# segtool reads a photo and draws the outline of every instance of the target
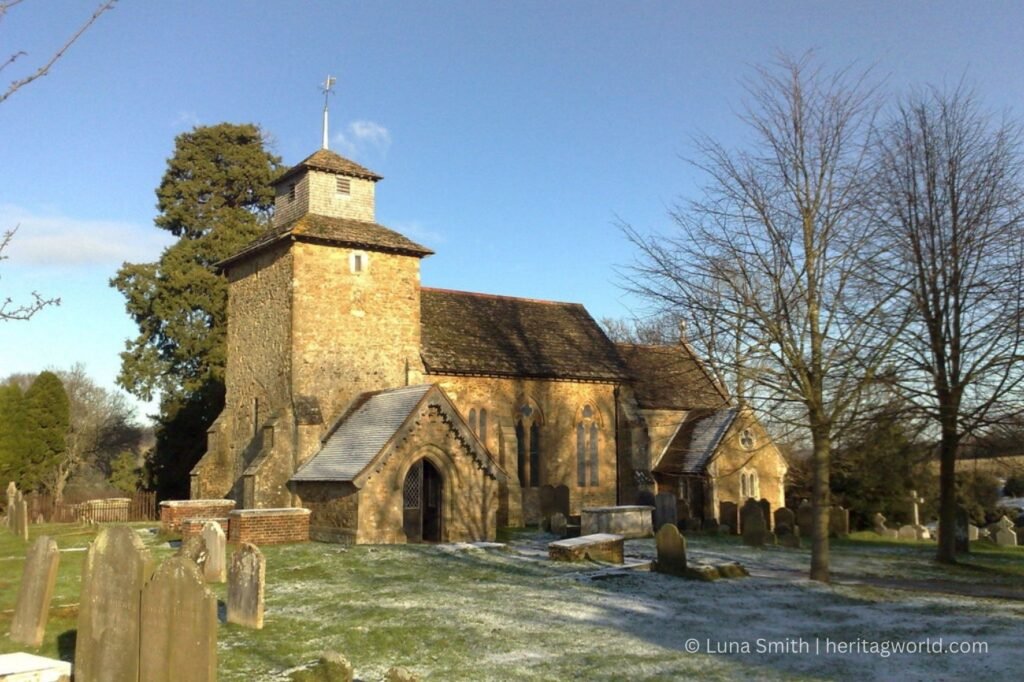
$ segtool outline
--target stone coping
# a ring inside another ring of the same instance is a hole
[[[219,499],[195,499],[193,500],[180,500],[164,501],[160,503],[160,507],[180,508],[197,507],[201,507],[229,505],[233,507],[237,503],[233,500]]]
[[[0,679],[5,679],[10,675],[13,679],[26,680],[38,680],[44,682],[55,681],[71,674],[71,663],[22,652],[0,655]]]
[[[229,517],[248,517],[271,516],[310,516],[311,510],[303,508],[267,508],[265,509],[248,509],[234,510],[229,513]]]
[[[651,511],[655,509],[655,507],[646,505],[625,505],[621,506],[588,507],[582,509],[582,512],[597,513],[611,513],[618,512],[641,511]]]
[[[554,546],[564,548],[574,548],[599,543],[623,541],[624,537],[616,534],[602,533],[598,533],[566,539],[549,543],[549,546]]]

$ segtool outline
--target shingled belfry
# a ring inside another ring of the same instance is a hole
[[[641,493],[670,492],[687,501],[693,518],[717,519],[719,503],[766,497],[773,508],[782,506],[785,466],[780,454],[749,411],[736,408],[685,343],[668,346],[614,345],[581,305],[421,287],[419,262],[434,252],[375,221],[375,187],[381,176],[327,149],[319,149],[277,180],[274,222],[265,234],[219,265],[229,281],[226,406],[209,431],[207,453],[192,471],[192,498],[233,497],[244,508],[302,506],[311,509],[313,538],[370,543],[491,539],[500,527],[539,521],[541,486],[568,485],[574,515],[583,507],[635,503]]]

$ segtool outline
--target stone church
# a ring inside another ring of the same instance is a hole
[[[774,509],[784,503],[785,464],[767,434],[748,411],[736,407],[685,342],[670,346],[614,344],[581,305],[421,287],[419,262],[433,251],[374,221],[376,173],[323,148],[288,170],[277,182],[274,221],[268,232],[219,265],[229,282],[226,407],[208,432],[208,450],[191,475],[191,498],[231,497],[243,508],[305,507],[311,510],[311,535],[318,539],[371,543],[494,539],[497,528],[538,522],[541,485],[567,485],[573,515],[585,507],[632,504],[654,492],[671,492],[687,502],[693,518],[717,519],[720,503],[765,497]]]

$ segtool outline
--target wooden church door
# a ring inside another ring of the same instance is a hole
[[[442,533],[442,480],[440,472],[426,459],[421,459],[411,467],[405,479],[403,491],[404,531],[409,542],[440,542]]]

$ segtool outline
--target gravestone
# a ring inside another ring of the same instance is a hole
[[[257,547],[249,543],[242,543],[238,550],[233,553],[228,574],[227,603],[227,621],[260,630],[263,626],[265,577],[265,558]]]
[[[903,540],[918,540],[918,531],[916,527],[907,523],[906,525],[900,527],[898,533],[898,539]]]
[[[738,508],[736,503],[728,501],[721,501],[719,507],[719,519],[720,525],[728,526],[729,530],[729,534],[737,534],[740,526]]]
[[[1017,534],[1014,530],[1013,522],[1004,515],[997,523],[998,529],[994,535],[995,543],[999,546],[1017,546],[1018,542]]]
[[[803,499],[798,507],[796,511],[796,522],[799,529],[799,532],[802,537],[812,537],[813,521],[813,516],[812,507],[810,503],[807,499]]]
[[[7,526],[13,530],[14,526],[14,507],[17,491],[17,487],[14,481],[10,481],[7,487],[6,494]]]
[[[777,535],[781,537],[783,528],[787,529],[788,534],[793,535],[797,534],[798,530],[796,526],[795,515],[793,511],[785,507],[781,507],[774,511],[774,524]]]
[[[197,565],[202,573],[208,558],[208,550],[203,536],[201,535],[194,535],[184,538],[176,554],[178,556],[185,557]]]
[[[56,541],[46,536],[40,536],[31,546],[27,554],[10,631],[11,640],[34,648],[39,647],[42,643],[48,616],[49,608],[55,585],[59,560],[59,553]]]
[[[678,576],[685,576],[687,567],[686,546],[686,541],[674,524],[666,523],[658,531],[656,535],[657,560],[654,565],[655,572]]]
[[[126,525],[103,528],[89,547],[82,573],[81,588],[74,667],[76,682],[102,682],[108,680],[137,680],[139,672],[139,614],[142,589],[154,569],[152,560],[137,533]]]
[[[17,495],[17,500],[15,504],[16,510],[16,521],[15,534],[23,540],[28,542],[29,536],[29,518],[27,502],[19,491]]]
[[[757,501],[761,508],[766,530],[770,531],[773,529],[771,503],[766,499],[763,498]]]
[[[969,523],[967,527],[968,541],[975,541],[979,540],[979,529],[976,525]]]
[[[568,523],[565,515],[560,512],[556,512],[551,516],[550,525],[551,533],[561,538],[565,538],[567,534],[567,529]]]
[[[873,531],[880,535],[885,536],[887,531],[886,522],[887,521],[886,517],[879,512],[876,512],[872,518]]]
[[[829,518],[830,536],[838,538],[846,538],[849,534],[849,511],[839,505],[833,505],[830,509]]]
[[[540,511],[542,523],[548,520],[554,511],[554,487],[550,485],[546,484],[540,487],[539,492]]]
[[[802,547],[802,543],[798,528],[791,530],[784,527],[782,528],[776,527],[776,534],[777,544],[783,547],[798,549]]]
[[[174,556],[164,561],[143,589],[142,598],[140,644],[140,682],[175,682],[181,680],[200,682],[216,680],[217,599],[204,584],[201,573],[195,563],[183,556]]]
[[[653,523],[655,532],[666,524],[676,525],[678,521],[677,516],[677,501],[675,496],[670,493],[659,493],[655,499],[655,507]]]
[[[204,579],[209,583],[224,583],[227,577],[226,554],[226,537],[220,524],[215,521],[211,521],[204,524],[202,536],[207,551],[207,555],[203,570]]]
[[[569,488],[565,485],[559,485],[554,488],[554,496],[553,503],[554,507],[553,512],[557,512],[562,513],[567,519],[570,515],[570,497]]]
[[[759,502],[749,498],[741,510],[742,535],[744,544],[756,547],[761,547],[766,543],[768,533],[763,514],[763,507]]]
[[[958,553],[970,553],[968,531],[969,519],[967,511],[963,506],[958,505],[956,508],[955,521],[955,551]]]

